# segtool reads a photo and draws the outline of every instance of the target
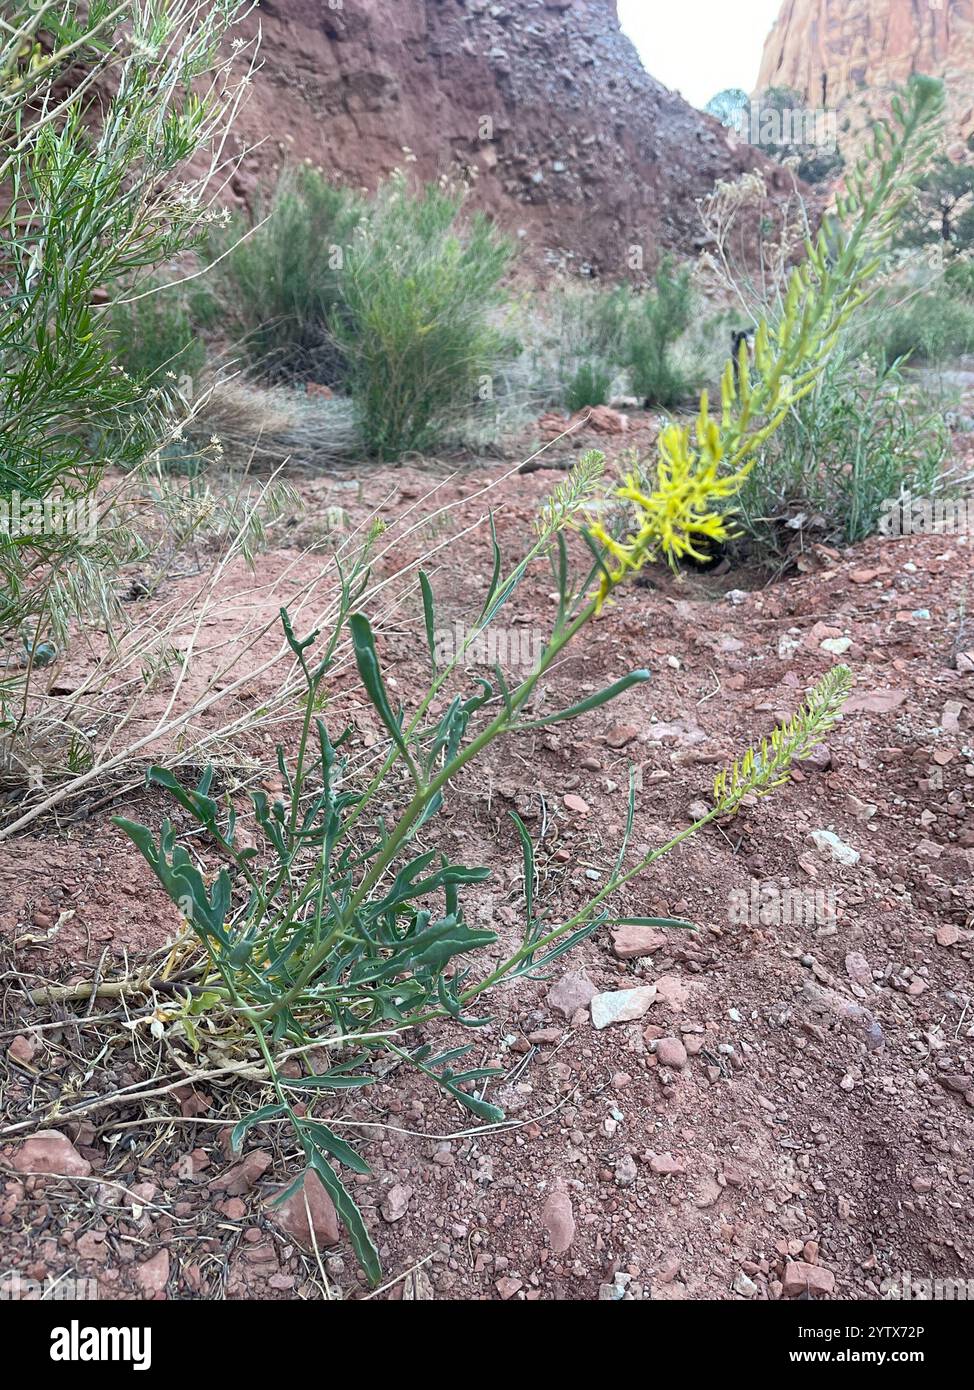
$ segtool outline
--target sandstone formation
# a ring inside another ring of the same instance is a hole
[[[780,14],[766,42],[756,91],[773,86],[793,87],[808,106],[835,108],[853,131],[861,127],[867,116],[880,114],[887,108],[891,90],[917,72],[946,79],[948,92],[947,141],[957,143],[974,131],[974,0],[783,0]]]

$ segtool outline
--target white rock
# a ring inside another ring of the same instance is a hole
[[[861,857],[859,852],[841,840],[832,830],[815,830],[810,833],[808,838],[815,848],[823,852],[827,851],[835,861],[848,866],[856,865]]]
[[[801,643],[799,638],[786,633],[781,635],[778,644],[778,657],[782,660],[786,660],[795,654],[800,647]]]
[[[592,998],[590,1006],[592,1021],[596,1029],[602,1029],[614,1023],[634,1021],[640,1019],[646,1014],[656,997],[656,985],[650,985],[627,990],[606,992],[597,994]]]

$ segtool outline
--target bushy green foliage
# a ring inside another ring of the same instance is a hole
[[[949,436],[938,408],[905,380],[900,367],[876,368],[854,355],[846,345],[835,352],[813,390],[796,404],[762,454],[759,466],[750,474],[740,495],[740,525],[763,558],[774,565],[784,561],[800,530],[816,540],[850,544],[875,533],[884,503],[906,491],[925,496],[938,487],[949,446]]]
[[[612,381],[611,373],[595,364],[586,361],[579,366],[567,390],[565,402],[569,410],[574,412],[590,407],[605,404],[608,399]]]
[[[0,43],[0,496],[92,505],[107,463],[136,468],[165,434],[170,402],[165,388],[147,390],[139,376],[122,373],[110,348],[109,309],[95,308],[106,287],[134,279],[195,243],[201,225],[203,185],[186,174],[186,163],[225,127],[233,108],[235,82],[230,65],[219,58],[221,40],[237,15],[237,0],[172,5],[164,0],[94,0],[88,5],[45,5],[19,0],[5,10]],[[0,640],[17,633],[35,651],[48,631],[60,639],[72,617],[105,620],[113,612],[112,579],[125,557],[126,539],[103,520],[96,537],[47,525],[27,533],[0,535]],[[194,81],[221,64],[221,81],[214,81],[205,100],[193,94]],[[92,440],[112,439],[111,455],[92,447]]]
[[[750,104],[750,97],[742,88],[724,88],[708,101],[704,109],[709,114],[713,116],[724,125],[739,132],[743,130],[747,112]]]
[[[694,311],[689,269],[675,267],[672,258],[665,257],[655,273],[653,290],[641,297],[627,327],[626,355],[634,393],[655,405],[670,406],[684,398],[693,385],[675,361],[673,350],[691,323]]]
[[[974,352],[974,299],[958,292],[956,286],[942,283],[917,291],[911,291],[905,299],[886,310],[879,328],[878,350],[888,363],[909,357],[913,362],[939,364],[949,359]]]
[[[111,306],[109,315],[110,349],[116,361],[133,380],[145,386],[161,386],[168,377],[197,377],[206,362],[206,347],[178,290],[157,289],[143,281],[129,298],[123,292]]]
[[[573,287],[554,291],[537,317],[541,328],[528,354],[534,358],[536,376],[545,389],[544,404],[560,404],[572,410],[607,401],[613,387],[665,407],[684,400],[701,381],[718,376],[726,358],[728,335],[724,316],[700,314],[690,289],[689,270],[676,270],[669,259],[660,266],[654,287],[642,294],[629,285]]]
[[[211,232],[204,252],[213,263],[213,292],[224,310],[223,327],[240,347],[258,376],[271,381],[312,380],[329,385],[342,383],[346,366],[331,327],[341,308],[343,264],[355,229],[367,214],[367,203],[361,195],[330,183],[321,172],[308,166],[284,172],[269,202],[258,204],[252,228],[238,218],[226,228]]]
[[[540,303],[531,305],[530,321],[525,330],[524,359],[536,388],[539,406],[559,405],[573,410],[606,401],[615,380],[624,370],[626,332],[631,310],[632,293],[625,284],[610,288],[574,283],[549,289]]]
[[[224,309],[222,326],[241,347],[257,376],[279,381],[312,380],[346,390],[353,400],[365,449],[380,458],[393,459],[408,451],[427,448],[462,429],[465,417],[493,397],[493,376],[517,346],[498,323],[502,281],[514,249],[482,216],[463,217],[463,195],[433,185],[414,193],[398,175],[371,198],[331,185],[319,171],[307,168],[287,172],[249,230],[239,222],[211,235],[205,252],[212,262],[216,300]]]
[[[950,291],[955,292],[974,305],[974,252],[963,255],[958,255],[950,258],[944,268],[944,282]]]
[[[432,185],[414,195],[400,176],[381,189],[368,219],[359,225],[347,249],[340,281],[341,303],[330,324],[345,362],[347,385],[356,408],[366,449],[378,458],[389,459],[433,446],[447,425],[472,408],[478,396],[490,396],[494,366],[514,345],[494,321],[492,313],[503,301],[502,281],[513,256],[513,246],[480,214],[461,219],[462,196]]]
[[[963,249],[974,248],[974,161],[959,162],[941,153],[915,181],[916,197],[905,209],[899,240],[904,246],[923,246],[932,244]]]
[[[557,292],[555,299],[554,327],[568,357],[597,360],[618,366],[624,358],[628,332],[633,309],[633,294],[628,286],[621,284],[607,289],[601,286],[575,287]]]

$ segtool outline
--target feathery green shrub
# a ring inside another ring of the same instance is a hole
[[[165,437],[175,402],[165,380],[148,388],[140,375],[122,372],[111,348],[111,307],[98,307],[107,288],[133,281],[195,243],[207,214],[200,200],[206,184],[185,174],[186,163],[225,129],[235,109],[234,59],[221,59],[220,44],[238,16],[239,0],[126,0],[93,0],[85,6],[14,0],[0,29],[0,510],[9,521],[18,498],[58,511],[59,524],[0,528],[0,641],[19,641],[33,654],[51,638],[60,643],[72,619],[110,623],[117,613],[112,582],[133,541],[103,516],[95,527],[98,487],[108,464],[135,469]],[[194,80],[220,72],[203,97],[194,94]],[[25,671],[1,679],[29,683],[34,658]],[[81,529],[71,522],[81,511],[92,524]]]
[[[652,404],[665,407],[673,405],[686,397],[693,385],[674,358],[674,348],[692,322],[694,311],[689,269],[675,267],[671,257],[665,257],[656,271],[653,290],[641,297],[628,325],[626,344],[626,363],[630,370],[634,394]]]
[[[879,348],[886,361],[891,363],[906,358],[918,363],[940,364],[952,358],[974,353],[974,296],[968,297],[958,285],[943,282],[912,294],[904,302],[890,308],[883,318]],[[961,273],[955,272],[955,280]]]
[[[846,344],[838,346],[812,391],[795,406],[763,452],[759,467],[752,471],[739,496],[739,522],[755,551],[775,566],[785,559],[798,530],[830,543],[851,544],[874,533],[885,502],[905,490],[924,496],[937,488],[949,449],[949,436],[940,411],[925,400],[922,390],[906,380],[898,364],[882,369],[854,356]]]
[[[347,386],[355,405],[366,449],[376,457],[389,460],[434,446],[446,426],[473,408],[479,393],[490,394],[496,363],[515,349],[513,343],[493,321],[492,312],[505,300],[501,284],[513,258],[513,244],[497,233],[481,213],[461,221],[462,196],[431,185],[414,195],[399,175],[380,190],[369,217],[358,226],[347,249],[340,281],[341,305],[330,320],[336,343],[345,361]]]
[[[206,362],[206,347],[195,326],[190,311],[178,290],[160,288],[144,280],[132,298],[122,295],[111,305],[109,313],[109,345],[114,359],[134,381],[144,386],[161,386],[167,378],[198,377]]]
[[[251,227],[241,218],[210,232],[203,252],[211,264],[212,293],[223,312],[222,323],[258,377],[273,382],[311,380],[334,387],[342,383],[346,373],[346,360],[333,332],[336,318],[341,319],[343,266],[355,230],[369,214],[368,204],[360,194],[330,183],[319,170],[304,166],[284,172],[269,200],[259,201]]]
[[[606,404],[613,380],[608,372],[597,365],[586,362],[579,366],[567,390],[565,402],[568,409],[574,412],[590,407]]]

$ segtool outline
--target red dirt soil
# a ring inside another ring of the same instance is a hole
[[[496,747],[446,802],[439,839],[465,863],[494,867],[473,911],[511,942],[519,933],[521,862],[509,809],[517,808],[539,840],[540,898],[555,917],[569,915],[609,873],[623,828],[629,764],[641,770],[633,847],[658,845],[691,821],[690,804],[709,797],[715,771],[798,707],[806,689],[840,659],[852,666],[856,691],[824,754],[794,770],[789,786],[678,848],[620,897],[619,912],[691,918],[699,933],[670,932],[642,959],[618,960],[605,930],[558,962],[554,978],[499,990],[473,1056],[506,1067],[508,1078],[487,1088],[512,1127],[488,1133],[431,1085],[399,1071],[334,1108],[374,1171],[352,1182],[392,1285],[378,1296],[448,1299],[776,1299],[804,1290],[839,1299],[880,1298],[885,1280],[970,1274],[974,1249],[974,678],[955,663],[974,586],[974,537],[919,536],[811,554],[806,573],[744,592],[740,576],[668,576],[625,590],[548,681],[543,704],[553,710],[643,665],[653,679],[591,715]],[[117,1104],[70,1123],[34,1115],[68,1134],[92,1171],[85,1177],[29,1176],[13,1170],[26,1128],[0,1149],[0,1266],[28,1277],[96,1277],[103,1297],[322,1297],[322,1272],[265,1202],[294,1173],[264,1130],[248,1135],[245,1172],[228,1155],[226,1117],[235,1086],[223,1078],[156,1099],[152,1111]],[[7,1116],[19,1122],[54,1083],[66,1108],[143,1078],[155,1048],[162,1081],[175,1070],[165,1048],[116,1024],[93,1079],[74,1025],[31,1031],[51,1010],[24,1011],[23,989],[51,979],[84,980],[118,970],[123,952],[139,955],[166,943],[177,915],[103,809],[84,819],[47,820],[0,851],[0,918],[8,993],[0,1024],[0,1070]],[[472,617],[490,573],[489,537],[483,527],[445,550],[433,579],[443,628]],[[644,1018],[595,1030],[587,1007],[558,1012],[551,988],[580,971],[601,992],[658,982]],[[754,883],[835,895],[835,921],[732,920],[731,894]],[[556,473],[508,476],[490,496],[505,557],[519,555]],[[403,700],[426,683],[418,604],[382,633],[381,658]],[[435,479],[420,468],[363,472],[353,522],[385,498],[388,519],[413,506]],[[436,501],[459,500],[436,536],[448,540],[480,515],[480,489],[499,469],[469,469],[443,482]],[[525,632],[545,631],[552,613],[551,577],[541,568],[524,580],[514,609]],[[345,1239],[321,1252],[332,1295],[363,1296],[366,1287]],[[347,671],[336,682],[337,709],[355,714],[361,748],[378,732]],[[156,825],[171,808],[158,793],[130,792],[110,809]],[[860,856],[845,866],[808,836],[829,829]],[[383,562],[401,569],[430,542],[419,533]],[[283,549],[260,559],[264,579],[295,558]],[[329,484],[296,484],[317,507]],[[428,1040],[451,1046],[456,1030],[435,1028]],[[850,641],[841,659],[821,643]]]

